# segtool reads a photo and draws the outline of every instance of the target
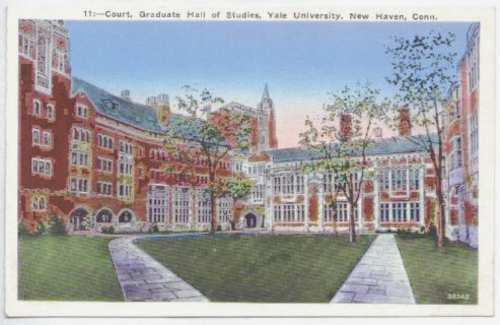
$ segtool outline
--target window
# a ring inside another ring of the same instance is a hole
[[[275,205],[274,209],[274,215],[273,217],[275,222],[289,223],[300,222],[304,222],[305,218],[305,209],[303,204],[297,204],[292,203],[288,204]]]
[[[89,190],[89,182],[87,178],[83,177],[71,177],[70,180],[70,190],[72,193],[79,194],[88,194]]]
[[[420,186],[420,170],[416,168],[412,168],[409,170],[410,188],[412,190],[419,190]]]
[[[112,137],[102,134],[98,134],[97,137],[98,146],[108,149],[113,149],[113,141]]]
[[[391,179],[392,191],[406,191],[407,189],[407,169],[401,168],[397,168],[399,169],[392,169],[391,174]]]
[[[381,190],[385,191],[389,191],[390,189],[390,173],[391,173],[390,169],[383,169],[380,174],[380,184]]]
[[[294,177],[292,174],[282,175],[282,193],[286,195],[287,194],[293,194],[294,192]]]
[[[133,172],[133,164],[129,161],[124,160],[120,160],[119,165],[119,173],[122,175],[132,176]]]
[[[33,175],[52,176],[52,161],[48,159],[36,158],[32,158],[32,173]]]
[[[451,141],[451,146],[452,146],[450,158],[450,162],[451,166],[450,165],[450,170],[453,170],[462,167],[462,145],[460,136],[455,136]]]
[[[148,195],[148,221],[151,223],[166,223],[168,216],[168,209],[169,193],[167,185],[150,185]]]
[[[390,220],[390,203],[381,203],[380,206],[380,221],[383,222],[389,222]]]
[[[124,141],[120,141],[120,153],[131,155],[133,154],[132,146],[133,145],[129,143]]]
[[[251,196],[253,201],[262,201],[264,198],[264,190],[265,186],[262,184],[258,184],[252,187]]]
[[[203,190],[199,190],[198,201],[198,213],[197,215],[198,219],[198,223],[204,223],[206,224],[211,222],[211,207],[209,197]]]
[[[279,194],[281,190],[281,178],[278,176],[274,176],[273,179],[273,193],[275,194]]]
[[[477,159],[478,155],[479,140],[478,123],[478,116],[477,112],[472,114],[471,115],[469,124],[470,124],[469,130],[470,128],[470,144],[471,158],[473,159]]]
[[[187,188],[177,188],[175,192],[173,208],[174,210],[174,219],[175,223],[180,224],[187,224],[189,220],[189,213],[190,193]]]
[[[97,193],[101,195],[110,196],[112,195],[112,183],[106,182],[97,182]]]
[[[232,199],[228,197],[221,197],[218,201],[218,218],[220,223],[225,223],[229,222],[232,218]]]
[[[32,144],[35,145],[39,145],[41,141],[40,140],[40,130],[36,128],[33,128],[32,131]]]
[[[42,115],[41,108],[41,102],[39,100],[35,99],[34,101],[33,99],[32,115],[40,117]]]
[[[72,150],[70,154],[71,156],[71,165],[83,167],[90,167],[90,163],[89,154],[88,152],[82,151]]]
[[[339,177],[330,172],[329,172],[323,175],[323,188],[326,193],[330,193],[337,192],[341,191],[341,185],[339,179]]]
[[[23,55],[24,56],[29,57],[31,58],[34,51],[34,42],[33,38],[23,33],[19,33],[19,53]]]
[[[405,202],[398,202],[396,203],[392,203],[392,217],[394,222],[406,222],[407,220],[407,203]]]
[[[335,203],[325,203],[323,206],[323,217],[325,222],[348,222],[350,214],[350,204],[346,201],[338,201]],[[355,220],[358,220],[358,210],[356,207],[354,210],[354,216]]]
[[[296,175],[296,193],[301,194],[305,193],[304,192],[304,176],[302,175]]]
[[[55,110],[54,105],[50,104],[47,104],[46,109],[46,113],[47,119],[51,121],[55,120]]]
[[[290,173],[286,174],[278,175],[273,177],[273,190],[275,194],[282,194],[287,195],[300,194],[304,193],[304,175],[297,175]]]
[[[42,91],[46,93],[50,93],[51,89],[51,79],[52,79],[50,66],[51,60],[51,53],[48,51],[51,45],[52,35],[50,28],[46,28],[41,26],[37,28],[36,36],[37,35],[36,67],[35,76],[35,85],[36,89]]]
[[[118,197],[121,199],[129,201],[133,199],[133,189],[131,184],[121,181],[118,185]]]
[[[73,142],[85,142],[90,143],[91,141],[91,134],[89,130],[83,128],[77,127],[73,127],[73,132],[72,130],[73,136]]]
[[[87,119],[88,117],[88,107],[82,104],[78,104],[77,102],[75,109],[76,116],[83,119]]]
[[[52,135],[50,131],[43,131],[43,139],[42,144],[45,146],[51,146],[52,144]]]
[[[47,207],[47,198],[44,196],[36,196],[32,197],[32,210],[35,211],[46,211]]]
[[[411,204],[410,202],[410,220],[412,221],[419,222],[420,220],[420,203],[416,202],[412,202]]]
[[[65,73],[66,71],[66,64],[67,56],[64,50],[56,49],[54,52],[55,57],[54,64],[55,70],[61,73]]]
[[[343,222],[347,222],[349,219],[349,212],[348,203],[346,202],[344,202],[340,201],[342,202],[337,202],[336,207],[337,220],[335,221]]]
[[[106,172],[108,173],[112,173],[113,169],[113,162],[111,159],[107,159],[102,157],[97,157],[96,166],[96,168],[100,171]]]

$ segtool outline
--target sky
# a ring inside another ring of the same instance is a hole
[[[367,82],[381,90],[383,96],[392,96],[395,90],[384,80],[391,72],[390,61],[384,50],[384,44],[390,44],[390,36],[411,36],[432,30],[456,33],[455,50],[460,55],[465,51],[466,33],[469,23],[357,23],[307,22],[209,22],[187,21],[171,22],[104,22],[66,21],[70,37],[72,74],[116,94],[123,89],[129,89],[133,101],[144,103],[147,96],[168,93],[172,100],[183,93],[181,87],[185,85],[208,89],[228,102],[234,101],[254,107],[260,100],[265,82],[269,87],[269,91],[275,105],[279,148],[297,146],[299,132],[303,129],[306,116],[319,116],[324,103],[328,103],[328,93],[358,82]]]

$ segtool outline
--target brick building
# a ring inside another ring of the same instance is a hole
[[[467,41],[466,50],[461,59],[458,66],[458,83],[453,85],[450,89],[444,117],[446,166],[444,186],[447,196],[447,236],[455,240],[457,239],[477,248],[478,237],[477,233],[478,217],[478,178],[479,174],[478,153],[479,135],[478,131],[479,97],[479,54],[480,28],[479,24],[472,24],[467,33]]]
[[[208,198],[203,194],[208,182],[205,160],[201,159],[191,166],[173,161],[163,146],[167,130],[175,130],[177,146],[187,146],[195,134],[183,127],[185,116],[171,112],[167,94],[149,97],[146,105],[134,102],[128,90],[118,96],[71,75],[68,33],[62,21],[21,20],[19,26],[19,63],[20,165],[19,218],[31,228],[54,214],[64,219],[70,231],[99,231],[112,225],[117,232],[146,231],[154,224],[161,229],[184,230],[207,230],[210,225],[211,214]],[[308,161],[322,159],[301,148],[278,149],[274,104],[266,84],[260,101],[255,108],[232,102],[223,107],[229,111],[244,112],[250,116],[252,125],[251,148],[248,153],[233,152],[229,159],[220,163],[218,173],[223,176],[242,172],[255,182],[250,198],[243,202],[233,202],[225,197],[216,201],[217,220],[223,229],[228,229],[234,213],[237,228],[283,231],[344,231],[350,217],[348,203],[340,196],[335,207],[330,204],[332,189],[335,185],[335,174],[304,173],[301,167]],[[369,167],[376,177],[365,182],[355,216],[359,230],[364,232],[399,228],[420,230],[427,228],[436,208],[433,170],[428,156],[406,137],[411,135],[408,111],[401,109],[401,137],[379,139],[369,150]],[[185,174],[186,169],[194,170],[194,173]]]

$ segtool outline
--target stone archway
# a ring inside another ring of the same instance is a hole
[[[97,213],[95,217],[95,220],[96,224],[109,223],[111,223],[113,219],[113,214],[111,210],[107,208],[101,208]]]
[[[89,230],[89,212],[86,208],[82,207],[79,207],[72,211],[69,218],[72,232],[73,231],[82,231]]]
[[[250,212],[251,213],[247,213],[244,217],[245,221],[245,228],[249,228],[249,229],[258,227],[257,226],[257,216],[254,214]]]

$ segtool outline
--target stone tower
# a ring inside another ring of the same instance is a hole
[[[267,84],[265,85],[263,93],[262,98],[257,107],[257,126],[258,138],[257,151],[261,152],[266,150],[271,149],[277,148],[278,144],[276,134],[275,115],[273,102],[270,96]]]

